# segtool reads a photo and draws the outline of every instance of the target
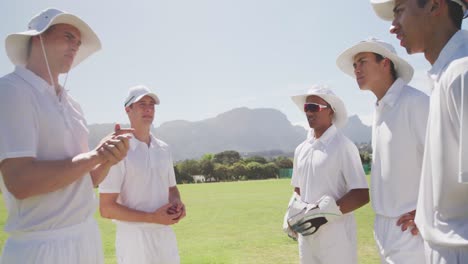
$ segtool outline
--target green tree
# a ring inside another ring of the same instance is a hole
[[[278,178],[279,168],[275,163],[271,162],[263,165],[262,164],[263,170],[262,175],[262,179],[274,178]]]
[[[214,164],[211,159],[203,159],[199,161],[199,165],[200,173],[205,176],[206,179],[208,179],[212,177],[213,176],[214,168]]]
[[[263,169],[262,164],[261,164],[257,162],[251,162],[246,165],[248,179],[260,179],[262,175],[263,171]]]
[[[293,162],[290,158],[286,157],[278,157],[272,161],[279,167],[277,168],[284,168],[286,169],[293,168]]]
[[[247,169],[243,162],[240,161],[233,164],[230,168],[231,176],[233,180],[239,180],[242,178],[247,176]]]
[[[229,177],[229,168],[227,165],[221,164],[215,164],[214,166],[214,170],[212,175],[215,180],[218,181],[226,181]]]
[[[185,160],[181,162],[180,162],[176,165],[179,173],[183,180],[187,180],[189,178],[192,180],[188,182],[193,182],[193,180],[192,176],[194,175],[198,175],[201,173],[199,164],[197,160],[196,160],[190,159],[192,160]]]
[[[185,171],[181,173],[178,167],[179,167],[178,164],[174,166],[174,171],[176,179],[176,182],[179,184],[188,183],[192,183],[193,181],[193,177],[192,179],[191,175],[187,174]]]
[[[227,151],[225,151],[218,153],[213,156],[213,162],[216,163],[222,164],[231,165],[241,160],[241,158],[239,152],[231,150]]]
[[[253,156],[245,159],[244,160],[246,163],[255,162],[262,164],[265,164],[269,162],[263,157],[261,156]]]

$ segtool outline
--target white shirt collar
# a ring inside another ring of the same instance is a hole
[[[400,96],[402,90],[406,83],[403,79],[399,78],[397,78],[387,91],[384,96],[381,100],[376,102],[376,107],[380,104],[384,104],[389,106],[392,107],[396,104],[397,101]]]
[[[438,81],[440,77],[447,65],[455,59],[460,48],[460,46],[465,45],[468,41],[468,31],[460,30],[455,33],[442,49],[437,59],[430,70],[428,72],[429,77],[434,81]]]
[[[315,144],[321,143],[326,146],[332,141],[338,130],[334,124],[332,124],[322,135],[321,137],[317,139],[314,137],[313,130],[311,130],[311,132],[310,143]]]
[[[155,148],[159,146],[157,143],[156,139],[151,133],[150,135],[150,142],[149,147],[146,143],[139,140],[133,135],[131,139],[130,140],[130,147],[132,150],[133,152],[137,147],[141,146],[143,146],[146,148]]]
[[[14,73],[33,87],[44,93],[45,92],[47,92],[51,94],[56,95],[55,88],[42,78],[23,66],[15,66],[15,70]],[[60,97],[64,97],[66,94],[65,90],[60,86],[61,92],[59,96]]]

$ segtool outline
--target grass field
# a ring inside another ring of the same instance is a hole
[[[298,254],[297,243],[287,237],[281,229],[283,215],[292,190],[289,184],[290,180],[271,180],[202,184],[179,185],[179,189],[187,208],[187,217],[174,227],[176,233],[182,263],[192,264],[213,263],[276,263],[280,264],[293,263],[298,263]],[[373,222],[373,213],[369,204],[355,212],[358,226],[358,234],[359,264],[366,264],[379,263],[375,245],[372,234]],[[114,255],[114,238],[115,226],[110,220],[102,219],[96,214],[101,229],[104,246],[106,264],[116,263]],[[6,218],[6,212],[4,202],[0,201],[0,225],[4,225]],[[0,244],[2,248],[7,236],[2,230],[0,236]]]

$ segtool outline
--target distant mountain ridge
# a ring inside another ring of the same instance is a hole
[[[172,150],[174,161],[201,157],[204,153],[216,153],[227,150],[235,150],[241,153],[283,153],[291,155],[298,144],[306,138],[307,130],[300,126],[294,126],[283,113],[275,109],[266,108],[254,109],[243,107],[231,110],[220,114],[215,117],[195,122],[180,120],[166,122],[155,128],[153,132],[156,136],[170,145]],[[351,116],[343,131],[351,140],[357,143],[370,142],[370,127],[364,125],[357,116]],[[96,146],[101,138],[113,130],[113,124],[94,124],[89,126],[90,134],[90,147]]]

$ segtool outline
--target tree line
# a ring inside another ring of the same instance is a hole
[[[239,152],[231,150],[213,154],[205,154],[200,160],[191,159],[178,162],[174,167],[177,183],[194,183],[193,175],[203,175],[207,181],[231,181],[274,178],[278,178],[279,169],[284,168],[293,168],[293,161],[287,157],[277,157],[269,160],[260,156],[255,156],[246,158],[242,158]]]
[[[261,156],[255,156],[242,158],[239,152],[230,150],[214,154],[205,154],[200,160],[192,159],[185,160],[176,163],[174,167],[177,184],[186,183],[193,183],[195,179],[191,176],[198,175],[204,175],[206,182],[213,181],[217,182],[222,181],[229,181],[248,180],[261,179],[278,178],[280,169],[289,169],[293,168],[293,162],[291,158],[282,156],[276,157],[268,160]],[[370,144],[359,144],[358,147],[362,163],[367,173],[369,173],[372,156],[372,150]]]

